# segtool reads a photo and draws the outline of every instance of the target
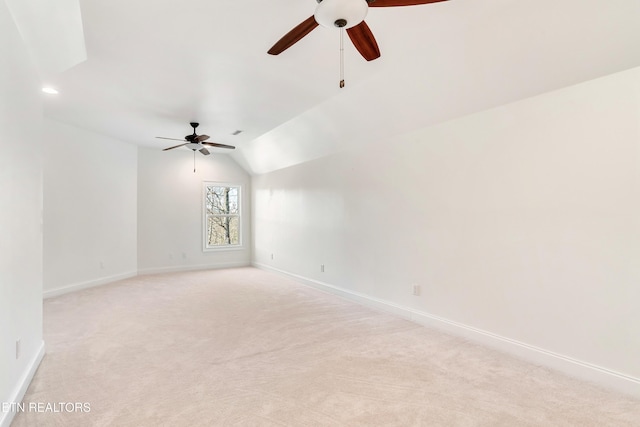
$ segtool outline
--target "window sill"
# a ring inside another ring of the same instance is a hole
[[[227,246],[213,247],[205,248],[204,247],[203,252],[211,252],[230,251],[236,251],[243,250],[246,248],[242,245],[229,245]]]

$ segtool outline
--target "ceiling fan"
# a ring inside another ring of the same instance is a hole
[[[193,134],[185,136],[183,140],[174,138],[160,137],[155,138],[162,139],[180,141],[184,141],[184,143],[163,149],[165,151],[181,147],[185,147],[191,150],[195,153],[196,150],[201,152],[204,155],[209,155],[210,153],[206,147],[207,146],[230,149],[235,149],[234,146],[210,142],[204,142],[211,137],[207,135],[196,135],[196,129],[200,124],[196,122],[191,122],[190,124],[193,129]]]
[[[419,5],[439,2],[447,0],[316,0],[318,4],[314,15],[305,20],[286,34],[272,46],[268,53],[272,55],[278,55],[299,41],[319,25],[329,28],[344,28],[356,48],[367,61],[375,60],[381,55],[375,37],[364,20],[370,7],[389,7]]]

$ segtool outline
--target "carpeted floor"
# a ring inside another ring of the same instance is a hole
[[[253,268],[234,269],[142,276],[44,301],[46,355],[25,397],[26,411],[16,415],[13,426],[459,426],[640,426],[640,401],[584,383],[387,314],[381,313],[300,285],[292,280]],[[71,407],[42,405],[60,403],[80,403],[82,410],[67,412]],[[29,404],[39,404],[43,412],[29,411]]]

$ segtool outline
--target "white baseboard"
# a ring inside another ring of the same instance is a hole
[[[50,298],[84,289],[111,283],[118,280],[121,280],[137,276],[137,272],[127,272],[121,274],[105,277],[84,282],[44,291],[43,296],[44,299]]]
[[[486,331],[410,308],[399,305],[363,294],[344,289],[339,287],[274,268],[269,265],[253,262],[254,267],[275,272],[295,279],[303,284],[363,305],[382,310],[423,325],[435,328],[454,335],[463,337],[468,340],[515,356],[537,365],[550,368],[579,379],[635,397],[640,399],[640,379],[589,363]]]
[[[179,272],[194,271],[229,268],[246,267],[251,266],[250,262],[241,261],[239,262],[230,262],[215,264],[188,265],[165,267],[161,267],[143,268],[138,270],[138,275],[146,275],[168,273]]]
[[[9,399],[7,403],[19,403],[22,401],[27,390],[45,354],[45,343],[42,341],[36,353],[28,365],[26,370],[24,372]],[[0,427],[9,427],[17,413],[13,411],[4,412],[0,411]]]
[[[54,289],[47,290],[43,292],[43,298],[45,299],[54,297],[88,288],[104,285],[117,281],[141,275],[159,274],[166,273],[215,269],[246,267],[252,265],[248,262],[244,261],[242,262],[232,262],[216,264],[189,265],[165,267],[140,269],[134,272],[130,272],[101,278],[89,281],[74,284]]]

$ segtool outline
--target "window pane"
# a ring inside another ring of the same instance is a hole
[[[207,246],[235,245],[239,244],[239,216],[208,216],[207,221]]]
[[[225,214],[235,214],[239,213],[239,209],[238,187],[229,187],[207,186],[206,191],[206,210],[207,214],[212,214],[216,215]]]

